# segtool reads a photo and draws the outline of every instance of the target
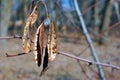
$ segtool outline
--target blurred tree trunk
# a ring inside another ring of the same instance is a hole
[[[118,21],[120,21],[120,1],[115,1],[114,3],[116,15],[117,15]],[[120,28],[120,24],[119,27],[116,29],[119,31],[116,31],[117,35],[120,36],[120,30],[119,32]]]
[[[1,32],[1,10],[0,12],[0,34]],[[1,0],[0,1],[0,11],[1,9],[2,4],[1,6]]]
[[[28,1],[29,0],[22,0],[22,8],[21,6],[22,10],[23,13],[19,13],[22,15],[22,19],[23,23],[25,23],[26,19],[28,16],[28,10],[29,6],[27,6],[28,4],[27,5]],[[22,31],[25,31],[23,30],[24,28],[24,24],[22,26]]]
[[[94,27],[95,39],[97,37],[96,34],[98,35],[98,27],[100,23],[99,14],[99,7],[97,6],[95,7],[94,8],[94,17],[93,15],[94,19]],[[98,0],[95,0],[96,3]]]
[[[13,1],[5,0],[1,0],[1,4],[2,4],[0,11],[1,9],[0,13],[1,11],[1,21],[0,32],[0,36],[6,36],[7,35],[7,31],[8,27],[11,14],[12,2]],[[2,47],[5,46],[6,41],[5,40],[1,40],[0,43],[1,46],[2,44]]]
[[[102,14],[103,15],[101,19],[101,22],[99,27],[99,33],[103,33],[102,37],[99,38],[99,42],[100,44],[103,44],[103,43],[106,44],[108,39],[108,31],[105,31],[106,29],[108,29],[108,27],[110,23],[110,17],[111,17],[111,4],[113,0],[106,0],[105,5],[102,12],[103,14]],[[105,32],[104,31],[105,31]]]
[[[120,20],[120,11],[119,13],[120,7],[119,6],[120,2],[116,1],[117,2],[114,2],[115,9],[118,20]]]

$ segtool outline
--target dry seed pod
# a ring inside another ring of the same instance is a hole
[[[42,76],[47,69],[48,67],[48,61],[49,63],[48,56],[48,51],[47,47],[44,48],[43,44],[44,46],[44,23],[41,23],[37,30],[35,34],[34,41],[34,52],[33,52],[35,56],[34,58],[35,62],[38,66],[42,65],[42,70],[40,76]]]
[[[43,60],[42,58],[43,63],[42,64],[42,70],[40,76],[42,76],[43,75],[46,70],[47,72],[49,60],[48,51],[48,50],[47,46],[43,49],[45,50],[43,54]]]
[[[58,53],[57,48],[57,37],[54,23],[51,21],[50,20],[49,29],[49,33],[47,37],[47,45],[48,46],[44,47],[44,26],[45,28],[44,22],[41,23],[37,30],[35,34],[34,41],[34,52],[33,52],[35,56],[35,59],[34,57],[35,60],[35,64],[36,62],[38,66],[42,65],[42,71],[40,75],[42,76],[42,75],[48,68],[49,61],[53,61]]]
[[[53,22],[52,20],[50,23],[50,25],[49,32],[47,41],[48,53],[49,57],[49,61],[53,61],[58,53],[57,48],[57,37],[54,23]]]
[[[38,6],[36,4],[31,14],[28,18],[26,22],[26,24],[24,28],[23,36],[22,40],[23,44],[23,51],[24,49],[25,53],[28,53],[30,50],[30,41],[31,43],[30,36],[30,30],[31,28],[29,27],[33,26],[33,25],[36,21],[38,14]]]
[[[42,62],[43,60],[43,64],[41,65],[43,65],[41,74],[39,75],[42,76],[43,75],[45,71],[47,71],[49,64],[48,66],[49,62],[49,61],[53,61],[58,53],[57,48],[57,37],[54,23],[51,21],[50,24],[49,29],[49,33],[47,39],[47,47],[46,45],[45,50],[43,54],[44,54],[43,58]]]
[[[35,59],[35,62],[39,67],[41,64],[43,52],[44,38],[44,23],[41,23],[37,30],[35,34],[34,43],[34,50],[36,51],[33,52],[35,56],[34,61]]]

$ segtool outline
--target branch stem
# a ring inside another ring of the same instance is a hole
[[[69,57],[73,59],[78,60],[84,62],[91,63],[96,65],[100,65],[106,67],[110,67],[114,69],[120,70],[120,67],[114,65],[102,63],[100,62],[96,62],[82,58],[72,55],[68,53],[65,53],[61,51],[58,51],[59,54]]]
[[[22,39],[22,37],[18,35],[13,35],[15,36],[10,36],[4,37],[0,37],[0,39]]]

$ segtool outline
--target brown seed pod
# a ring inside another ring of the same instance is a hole
[[[35,61],[35,62],[39,67],[41,64],[43,52],[44,38],[44,23],[41,23],[37,30],[35,34],[34,41],[34,52],[33,52],[35,56],[35,59],[34,57]]]
[[[22,39],[23,47],[24,52],[27,53],[30,51],[30,48],[31,44],[30,46],[31,39],[30,38],[31,34],[30,36],[31,30],[31,28],[36,21],[37,20],[38,12],[38,6],[36,4],[31,14],[28,18],[26,22],[26,25],[25,25]]]
[[[49,61],[53,61],[58,53],[57,48],[57,37],[54,23],[51,21],[49,27],[49,32],[47,38],[47,45],[48,46],[44,47],[44,26],[45,28],[44,23],[41,23],[37,30],[35,34],[34,43],[34,51],[35,59],[34,57],[35,61],[35,64],[36,62],[38,66],[42,65],[42,69],[41,76],[48,68]]]
[[[49,57],[49,61],[53,61],[58,53],[57,48],[57,37],[54,23],[53,22],[52,20],[50,23],[50,25],[49,32],[47,41],[48,53]]]

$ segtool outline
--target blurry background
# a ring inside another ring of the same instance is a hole
[[[114,25],[117,23],[120,23],[120,1],[118,0],[78,0],[78,3],[83,15],[85,23],[94,43],[101,62],[114,64],[120,66],[120,25]],[[49,14],[52,18],[55,23],[57,29],[59,49],[65,52],[68,52],[75,55],[79,55],[81,57],[88,59],[93,60],[91,53],[89,48],[86,48],[88,45],[86,40],[85,39],[81,26],[77,13],[76,13],[73,0],[42,0],[46,2],[48,8],[48,12]],[[7,58],[5,57],[5,53],[17,54],[18,52],[22,52],[21,44],[21,40],[15,39],[17,40],[0,40],[0,80],[38,80],[40,79],[39,74],[40,73],[39,69],[34,63],[33,59],[34,55],[32,54],[28,54],[23,56],[12,58]],[[96,66],[90,66],[90,67],[86,64],[82,62],[78,62],[72,59],[68,58],[64,56],[58,55],[58,56],[54,62],[50,64],[50,68],[42,78],[41,80],[99,80],[98,72],[97,71]],[[0,0],[0,36],[7,36],[18,35],[22,36],[24,25],[25,27],[25,22],[28,16],[28,11],[32,0]],[[109,80],[119,80],[120,78],[119,73],[120,75],[120,71],[113,70],[110,68],[103,68],[105,73],[106,78]],[[37,21],[36,25],[38,25],[44,20],[46,16],[45,13],[45,9],[43,5],[44,4],[40,4],[39,9],[39,17]],[[110,29],[112,25],[116,26],[111,30]]]

